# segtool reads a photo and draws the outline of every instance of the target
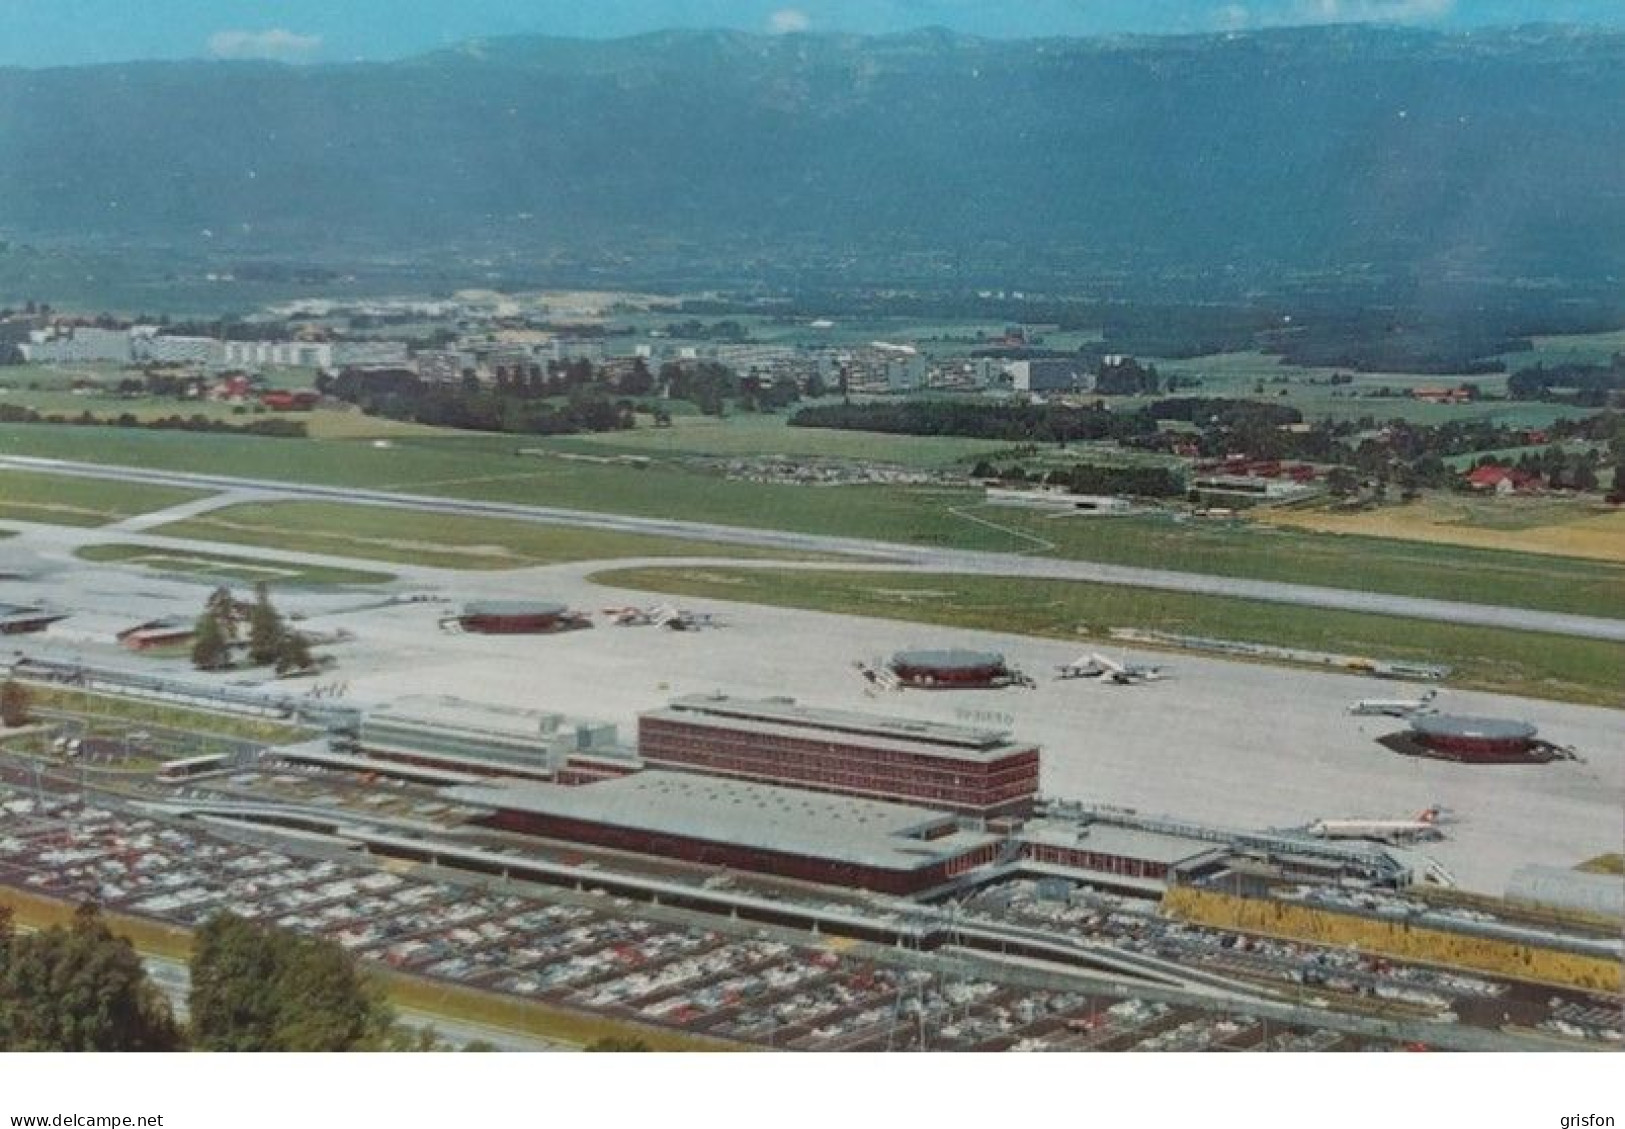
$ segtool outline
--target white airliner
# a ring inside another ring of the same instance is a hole
[[[700,613],[668,605],[659,605],[651,607],[618,607],[602,609],[614,624],[621,626],[654,626],[676,631],[685,631],[721,625],[711,613]]]
[[[1062,679],[1096,679],[1116,684],[1132,684],[1158,680],[1164,678],[1163,667],[1154,665],[1125,664],[1098,653],[1092,653],[1081,657],[1072,663],[1057,667],[1057,678]]]
[[[1320,819],[1303,828],[1309,835],[1324,839],[1353,839],[1372,840],[1392,844],[1441,839],[1445,836],[1439,826],[1442,809],[1434,804],[1409,820],[1339,819]]]
[[[1437,696],[1437,690],[1428,690],[1417,699],[1363,699],[1351,704],[1347,709],[1350,714],[1364,716],[1382,716],[1405,718],[1432,710],[1432,703]]]

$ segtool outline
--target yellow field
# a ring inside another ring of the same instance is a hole
[[[1439,495],[1405,505],[1343,515],[1322,510],[1257,510],[1253,515],[1257,520],[1322,532],[1339,533],[1625,563],[1625,508],[1601,506],[1567,499],[1473,498]]]

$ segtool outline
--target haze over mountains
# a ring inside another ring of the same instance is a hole
[[[891,37],[676,32],[616,41],[504,39],[394,63],[308,66],[201,61],[0,72],[0,238],[173,247],[177,253],[341,261],[347,256],[534,258],[588,264],[614,274],[953,282],[1195,278],[1250,286],[1343,279],[1453,279],[1600,292],[1625,272],[1625,34],[1546,28],[1456,34],[1332,26],[1224,36],[1114,40],[987,41],[930,31]]]

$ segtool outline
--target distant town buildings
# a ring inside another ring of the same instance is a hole
[[[31,331],[28,342],[20,346],[24,361],[41,364],[94,363],[131,363],[134,359],[131,335],[129,330],[113,330],[90,327],[73,327],[62,331],[55,328]]]
[[[334,347],[331,343],[294,341],[226,341],[224,345],[224,363],[235,366],[331,368],[335,365]]]
[[[1038,393],[1070,392],[1077,393],[1093,391],[1096,377],[1076,358],[1044,358],[1009,362],[1006,368],[1011,380],[1011,387],[1015,392]]]

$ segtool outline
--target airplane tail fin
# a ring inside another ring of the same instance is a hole
[[[1431,806],[1419,813],[1416,818],[1420,822],[1428,824],[1433,824],[1437,823],[1442,809],[1436,804]]]

